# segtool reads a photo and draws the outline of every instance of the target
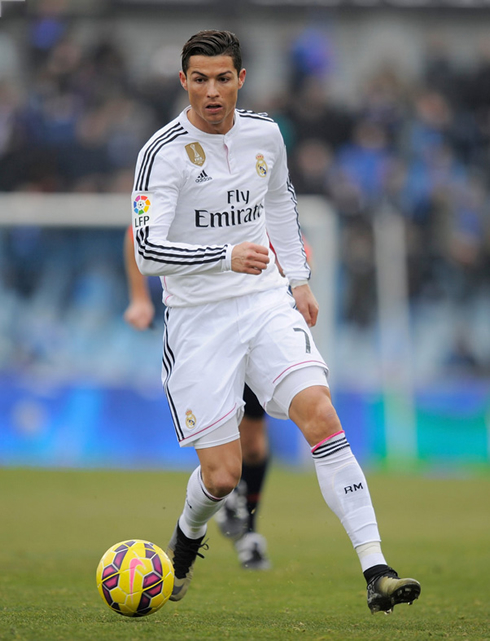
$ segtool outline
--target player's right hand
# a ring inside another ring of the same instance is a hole
[[[145,301],[133,300],[124,313],[124,320],[134,328],[141,331],[148,329],[152,324],[155,312],[153,304],[149,301]]]
[[[231,270],[237,272],[258,275],[266,268],[269,262],[269,249],[260,245],[248,242],[244,242],[235,246],[232,251],[231,260]]]

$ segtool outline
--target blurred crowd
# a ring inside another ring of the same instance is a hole
[[[345,316],[360,324],[372,323],[375,310],[372,219],[387,207],[405,219],[409,266],[409,289],[411,298],[449,296],[463,304],[476,294],[488,293],[490,246],[489,190],[490,186],[490,40],[481,47],[480,56],[471,68],[460,69],[451,61],[450,50],[438,39],[428,47],[424,66],[418,78],[404,79],[388,64],[374,72],[360,89],[357,103],[349,108],[328,96],[328,72],[323,83],[317,73],[296,73],[279,109],[279,122],[285,122],[288,134],[292,179],[298,193],[324,194],[332,201],[345,231],[342,255],[352,283],[345,305]],[[296,66],[305,65],[305,56],[298,52]]]
[[[320,194],[329,199],[337,215],[340,230],[341,286],[339,290],[339,322],[370,329],[376,322],[375,259],[372,219],[387,209],[404,219],[406,233],[410,299],[414,306],[448,300],[464,311],[475,309],[488,297],[490,281],[490,41],[481,44],[472,62],[461,68],[446,42],[437,39],[428,43],[423,65],[416,77],[406,78],[387,62],[367,76],[355,99],[344,100],[332,91],[334,59],[331,42],[315,29],[308,29],[287,50],[289,75],[280,95],[247,95],[247,103],[239,106],[267,112],[279,123],[286,142],[292,181],[298,194]],[[105,33],[85,48],[71,35],[69,23],[59,16],[46,15],[30,22],[22,79],[0,78],[0,191],[59,192],[131,192],[136,154],[150,135],[177,114],[186,102],[176,74],[167,75],[165,67],[149,69],[146,76],[133,77],[128,63],[130,51]],[[67,283],[58,287],[58,305],[76,304],[88,291],[103,311],[109,290],[118,293],[115,311],[120,314],[124,305],[124,274],[118,254],[123,237],[109,233],[98,238],[113,250],[96,252],[88,239],[71,240],[87,252],[65,272]],[[48,260],[39,272],[46,246],[56,253],[52,230],[30,229],[2,230],[0,240],[3,258],[1,288],[25,300],[36,293],[36,283],[54,296]],[[479,375],[487,370],[485,356],[475,352],[468,324],[458,325],[445,356],[447,367]],[[58,248],[71,232],[57,231]],[[99,280],[89,281],[98,264]],[[101,291],[104,277],[108,292]],[[26,255],[30,266],[26,275]]]

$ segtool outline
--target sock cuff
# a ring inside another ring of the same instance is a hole
[[[339,431],[327,437],[321,441],[312,448],[311,447],[311,452],[314,453],[317,448],[318,448],[325,443],[333,438],[342,434],[345,434],[344,430],[339,430]]]
[[[310,450],[314,459],[321,459],[331,455],[343,449],[350,447],[350,445],[346,439],[345,432],[341,430],[321,441]]]

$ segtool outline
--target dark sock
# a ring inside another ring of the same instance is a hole
[[[249,513],[249,518],[248,531],[255,531],[255,518],[260,501],[262,488],[264,482],[269,460],[269,456],[263,461],[256,465],[249,465],[244,463],[242,467],[242,481],[244,481],[246,488],[246,493],[247,509]]]
[[[393,576],[397,576],[395,571],[387,565],[381,564],[372,567],[363,572],[367,585],[374,579],[379,577],[388,575]]]

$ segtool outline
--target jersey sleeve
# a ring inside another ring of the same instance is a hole
[[[168,237],[170,228],[174,219],[180,191],[185,187],[185,176],[178,164],[169,156],[163,154],[154,158],[150,178],[145,185],[145,191],[138,190],[138,177],[135,182],[135,188],[132,194],[132,222],[135,244],[135,257],[139,270],[145,275],[164,276],[174,274],[180,275],[228,271],[231,267],[231,246],[226,244],[222,245],[197,245],[171,241]],[[139,155],[136,167],[136,176],[141,175],[141,169],[146,161],[144,150]]]
[[[265,202],[266,225],[268,234],[284,273],[290,281],[295,280],[306,280],[310,278],[311,272],[308,264],[298,217],[297,200],[293,185],[290,182],[286,156],[286,150],[282,137],[279,133],[278,149],[278,157],[273,167]]]

